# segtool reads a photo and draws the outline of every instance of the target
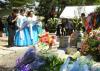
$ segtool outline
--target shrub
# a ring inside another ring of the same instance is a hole
[[[90,54],[91,55],[93,56],[94,60],[99,61],[100,61],[100,40],[96,38],[99,38],[100,36],[99,37],[100,33],[96,32],[91,32],[93,33],[92,37],[90,33],[90,36],[89,34],[87,38],[83,43],[81,47],[81,51],[80,49],[81,54],[86,55]]]
[[[44,50],[45,51],[40,52],[40,54],[45,62],[45,64],[40,67],[39,70],[40,71],[59,71],[61,66],[62,65],[64,61],[60,59],[55,55],[49,52]]]
[[[48,28],[50,33],[54,33],[56,31],[56,27],[58,23],[58,18],[50,18],[48,21],[49,28],[48,26]]]

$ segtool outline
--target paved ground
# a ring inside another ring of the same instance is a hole
[[[0,48],[0,66],[7,67],[11,67],[15,66],[16,60],[19,56],[23,55],[28,48],[27,47],[25,48],[21,48],[15,47],[17,48],[13,47],[11,48]]]
[[[12,47],[8,48],[6,47],[7,45],[7,37],[2,37],[4,38],[0,37],[0,67],[11,67],[15,66],[16,60],[19,56],[23,55],[29,47],[19,47],[21,48],[17,47]]]
[[[0,47],[4,47],[8,45],[7,40],[8,42],[8,38],[6,37],[0,37]]]

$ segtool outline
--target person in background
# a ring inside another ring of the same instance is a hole
[[[14,42],[15,42],[15,46],[23,47],[24,46],[28,46],[32,44],[31,41],[29,30],[28,26],[26,25],[28,25],[26,21],[27,21],[27,19],[25,15],[25,10],[23,9],[21,9],[17,19],[17,22],[18,30],[16,30],[16,32]]]
[[[74,30],[73,25],[70,19],[66,19],[66,26],[65,24],[66,35],[71,35],[73,31]]]
[[[83,32],[85,32],[85,24],[86,20],[85,13],[81,13],[81,19],[80,17],[81,21],[82,27]]]
[[[61,36],[61,24],[58,24],[56,28],[57,32],[56,30],[56,35],[59,36]]]
[[[2,22],[2,18],[0,16],[0,37],[2,37],[3,31],[4,26]]]
[[[66,23],[66,19],[62,19],[61,30],[61,35],[64,36],[66,35],[66,30],[65,29]]]
[[[35,46],[38,42],[38,34],[39,36],[38,28],[38,24],[37,17],[32,13],[34,12],[30,11],[27,13],[27,20],[29,27],[30,36],[32,41],[32,44]]]
[[[97,13],[96,21],[97,25],[96,23],[96,28],[99,28],[100,26],[100,13]]]
[[[43,27],[42,29],[43,25],[42,27],[43,22],[42,24],[43,19],[40,17],[37,18],[37,19],[38,31],[39,35],[43,34]]]
[[[17,27],[16,26],[17,17],[18,9],[13,9],[11,15],[9,15],[7,19],[8,25],[8,47],[13,47],[14,45],[14,38]]]

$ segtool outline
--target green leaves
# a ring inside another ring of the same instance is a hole
[[[92,37],[90,33],[86,38],[85,36],[86,39],[83,43],[81,47],[81,51],[80,49],[81,53],[82,54],[88,55],[88,54],[92,55],[93,59],[96,61],[100,61],[100,40],[97,39],[97,38],[99,34],[99,32],[96,32],[92,31],[93,34]],[[100,31],[98,29],[94,31]]]
[[[27,4],[28,3],[32,4],[33,2],[33,0],[9,0],[11,8],[12,7],[19,7]]]
[[[49,50],[42,50],[40,53],[40,55],[43,59],[45,62],[45,64],[39,68],[39,71],[59,71],[60,68],[64,61],[65,60],[61,60],[61,59],[56,56],[58,55],[56,55]]]
[[[93,48],[93,47],[97,47],[100,43],[100,41],[99,41],[95,39],[89,38],[88,41],[89,46]]]
[[[96,12],[100,14],[100,7],[97,7],[96,10]]]
[[[41,71],[59,71],[60,67],[63,63],[63,61],[61,61],[61,60],[56,57],[58,56],[51,55],[53,56],[46,57],[44,58],[45,62],[46,60],[45,65],[44,65],[38,70]]]
[[[50,18],[48,21],[49,28],[49,32],[51,32],[51,33],[56,31],[56,27],[58,23],[58,18]]]

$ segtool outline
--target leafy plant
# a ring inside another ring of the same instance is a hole
[[[100,13],[100,6],[96,8],[96,12],[99,13]]]
[[[53,17],[55,18],[50,18],[48,21],[49,28],[48,26],[49,29],[49,32],[55,32],[56,31],[56,27],[58,23],[58,18],[57,18]]]
[[[63,63],[64,61],[60,59],[55,55],[51,53],[48,52],[50,51],[45,51],[47,52],[43,51],[41,52],[40,52],[42,56],[43,60],[44,58],[45,64],[39,68],[39,71],[59,71],[60,67]]]
[[[76,18],[75,18],[71,21],[73,22],[74,30],[80,31],[81,29],[82,31],[82,24],[80,23],[80,19]]]
[[[99,46],[100,42],[100,41],[95,39],[89,38],[88,41],[89,46],[91,47],[95,47]]]
[[[81,47],[81,51],[80,49],[81,54],[86,55],[90,54],[91,55],[93,56],[94,60],[99,61],[100,61],[100,40],[97,40],[96,38],[98,35],[98,33],[96,33],[91,36],[93,37],[90,37],[90,34],[85,41],[83,43]]]
[[[46,57],[44,58],[45,62],[45,64],[44,65],[40,67],[39,71],[59,71],[60,67],[63,63],[63,61],[62,61],[55,56],[49,56],[51,57]]]

